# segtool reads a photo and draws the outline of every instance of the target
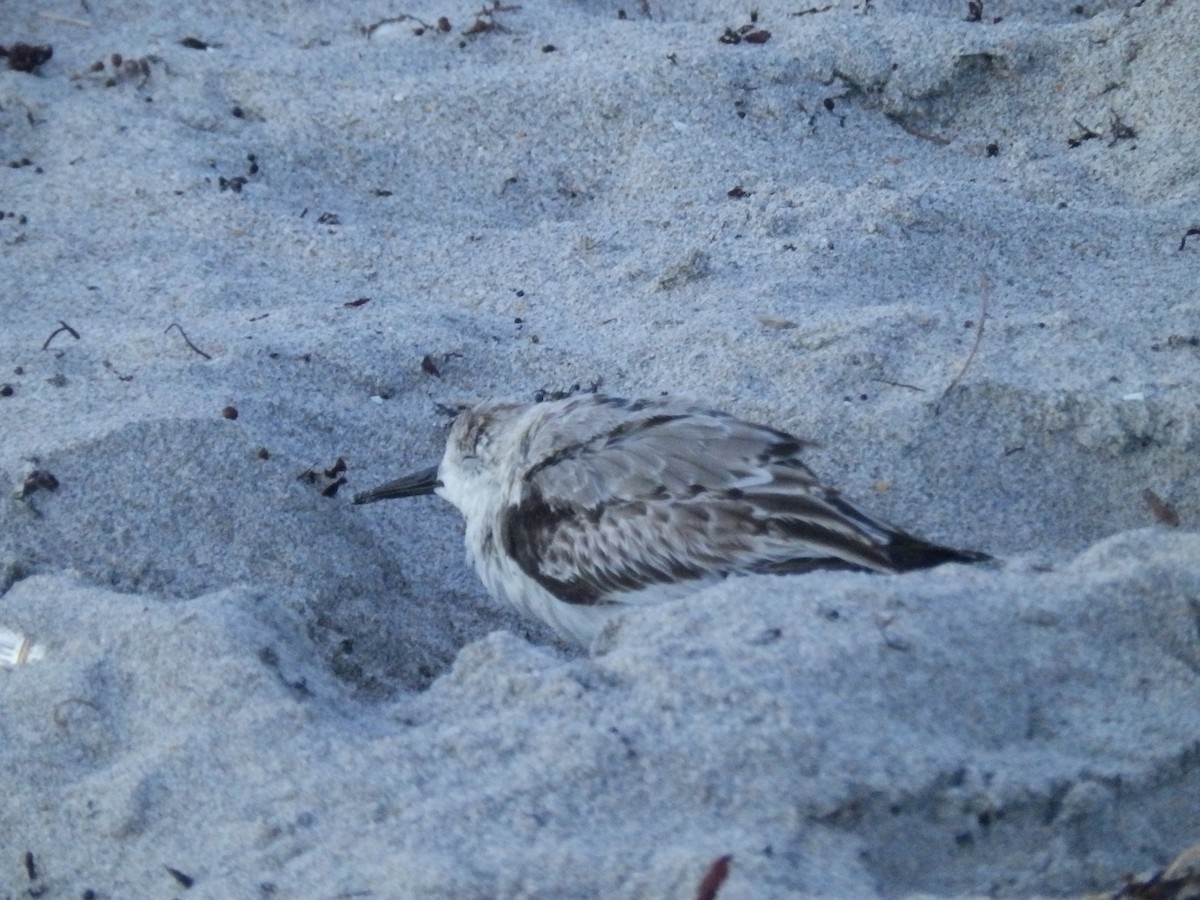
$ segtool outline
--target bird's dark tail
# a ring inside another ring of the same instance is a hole
[[[947,563],[960,563],[969,564],[989,561],[993,558],[985,553],[951,548],[930,543],[903,532],[896,532],[884,549],[884,553],[893,567],[898,572],[935,567]]]

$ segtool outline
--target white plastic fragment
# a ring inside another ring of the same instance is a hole
[[[20,633],[0,628],[0,666],[14,667],[42,659],[45,655],[45,646],[36,643],[30,638]]]

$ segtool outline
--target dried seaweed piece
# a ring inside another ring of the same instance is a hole
[[[8,67],[13,70],[30,73],[53,57],[53,49],[51,45],[34,45],[18,42],[7,48],[0,46],[0,56],[6,56],[8,60]]]
[[[1180,523],[1180,518],[1176,509],[1150,488],[1145,488],[1142,495],[1144,500],[1159,523],[1172,527],[1178,527]]]
[[[59,481],[53,474],[46,470],[34,469],[25,478],[17,492],[18,499],[22,499],[39,490],[54,492],[59,486]]]
[[[724,855],[713,861],[697,889],[696,900],[716,900],[720,888],[728,878],[732,855]]]
[[[297,479],[307,483],[321,486],[320,491],[322,496],[331,498],[335,497],[340,487],[348,481],[343,474],[349,469],[343,457],[339,457],[331,467],[322,470],[316,469],[309,469],[299,475]]]
[[[177,883],[186,889],[191,888],[196,880],[193,877],[173,867],[164,865],[165,869]]]

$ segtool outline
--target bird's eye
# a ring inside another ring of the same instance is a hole
[[[468,432],[461,444],[461,459],[465,461],[470,460],[478,460],[481,454],[485,452],[490,440],[486,432],[479,428],[475,428]]]

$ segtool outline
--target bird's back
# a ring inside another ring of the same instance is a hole
[[[531,408],[506,485],[507,502],[500,515],[499,542],[524,573],[561,602],[583,605],[644,602],[735,573],[793,573],[829,569],[897,572],[955,562],[976,562],[987,556],[929,543],[868,515],[819,482],[800,458],[805,442],[784,432],[676,401],[632,401],[589,396]]]

